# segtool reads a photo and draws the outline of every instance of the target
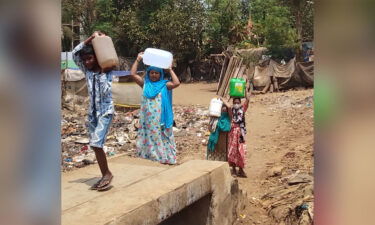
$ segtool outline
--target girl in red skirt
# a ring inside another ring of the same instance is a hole
[[[229,134],[228,155],[228,163],[233,169],[232,173],[240,177],[247,177],[247,176],[244,170],[245,166],[246,154],[246,144],[245,139],[246,131],[245,114],[248,108],[249,102],[249,98],[247,93],[245,103],[241,104],[241,98],[233,98],[233,106],[231,109],[231,116],[232,120],[231,125],[231,130]],[[236,168],[237,166],[239,169],[238,174]]]

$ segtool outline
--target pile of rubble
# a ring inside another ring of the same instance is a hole
[[[285,141],[287,141],[285,147],[293,149],[285,153],[278,165],[269,169],[267,181],[269,184],[270,191],[263,195],[260,200],[263,206],[274,220],[282,224],[304,224],[308,225],[313,223],[313,203],[314,199],[313,186],[313,118],[313,90],[300,92],[297,91],[281,93],[279,97],[272,102],[273,108],[270,107],[271,110],[279,110],[283,113],[280,119],[289,126],[289,132],[285,134]],[[303,141],[295,141],[299,139],[303,139]]]
[[[267,211],[269,216],[275,221],[280,224],[294,225],[292,224],[308,225],[312,224],[313,218],[313,204],[314,200],[313,185],[313,177],[308,173],[298,170],[292,173],[288,167],[278,166],[279,167],[274,167],[269,170],[269,178],[266,180],[269,191],[258,199],[254,198],[251,200],[253,204],[258,204]]]
[[[183,163],[185,158],[194,155],[199,155],[199,159],[204,159],[209,134],[208,128],[209,120],[208,111],[206,107],[197,105],[193,106],[180,106],[174,107],[174,113],[175,117],[176,127],[174,127],[174,134],[176,143],[177,151],[178,164]]]
[[[256,151],[266,151],[277,155],[281,152],[283,152],[277,160],[267,163],[265,169],[261,175],[261,192],[249,199],[252,208],[264,209],[267,215],[267,220],[273,220],[272,224],[292,225],[296,224],[303,225],[308,225],[313,224],[314,195],[313,162],[314,125],[313,114],[313,90],[305,90],[301,91],[292,91],[256,96],[250,100],[254,103],[260,103],[265,106],[268,112],[272,115],[278,115],[279,122],[272,131],[274,136],[266,137],[272,145],[260,146],[253,149]],[[279,126],[283,126],[283,130],[279,130]],[[259,216],[256,221],[263,219]]]
[[[95,154],[89,145],[87,126],[87,111],[84,107],[76,108],[74,111],[65,109],[62,110],[61,131],[62,161],[62,170],[66,171],[96,163]],[[177,149],[178,162],[183,162],[182,158],[192,152],[201,152],[207,144],[208,136],[207,128],[209,120],[207,107],[199,106],[174,106],[175,127],[173,127]],[[135,158],[137,134],[139,126],[139,110],[132,110],[117,110],[113,119],[111,127],[108,134],[104,149],[108,157],[112,157],[118,155],[128,155]]]

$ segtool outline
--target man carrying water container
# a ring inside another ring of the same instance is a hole
[[[113,178],[112,174],[108,167],[106,155],[103,148],[108,131],[113,117],[114,109],[112,97],[112,77],[111,72],[113,68],[107,69],[101,68],[98,61],[93,47],[91,41],[96,37],[105,35],[100,32],[95,32],[89,38],[75,47],[73,51],[73,59],[80,69],[85,73],[90,101],[88,117],[88,126],[90,142],[89,141],[90,146],[94,151],[102,174],[102,178],[90,188],[94,190],[102,191],[110,189],[112,186],[110,185]]]

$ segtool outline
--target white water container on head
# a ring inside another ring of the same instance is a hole
[[[144,53],[143,58],[143,63],[150,66],[153,66],[165,69],[167,69],[172,65],[173,57],[172,53],[169,52],[164,50],[152,48],[147,48]]]
[[[100,35],[102,36],[95,36],[95,37],[92,41],[92,43],[95,53],[99,66],[103,69],[110,69],[114,67],[119,65],[119,62],[117,54],[115,50],[114,45],[111,38],[108,36]]]
[[[210,103],[209,110],[209,116],[216,117],[220,117],[221,115],[221,111],[223,103],[219,98],[213,98]]]

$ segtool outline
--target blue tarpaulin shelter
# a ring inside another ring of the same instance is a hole
[[[77,65],[74,62],[72,56],[72,52],[61,52],[61,69],[79,69]]]

